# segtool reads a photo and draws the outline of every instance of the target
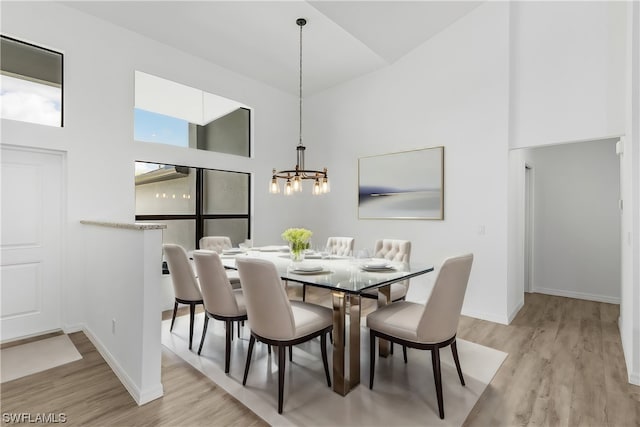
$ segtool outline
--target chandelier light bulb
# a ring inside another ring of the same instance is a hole
[[[293,191],[298,192],[302,191],[302,185],[301,181],[300,176],[296,174],[293,179]]]
[[[271,181],[270,186],[269,192],[272,194],[276,194],[280,193],[280,188],[278,184],[277,180],[274,176]]]
[[[292,189],[292,185],[290,180],[288,179],[285,185],[285,189],[284,194],[287,195],[291,195],[293,191]]]
[[[317,178],[314,182],[313,189],[313,195],[317,195],[321,194],[321,187],[320,182]]]
[[[321,189],[322,193],[327,193],[330,191],[330,187],[329,182],[327,177],[325,176],[322,180]]]

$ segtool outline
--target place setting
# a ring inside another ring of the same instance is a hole
[[[289,271],[295,274],[302,275],[307,275],[328,274],[333,272],[324,266],[320,264],[316,264],[308,263],[300,262],[302,263],[294,263],[289,266]]]
[[[396,269],[388,260],[382,259],[372,259],[363,261],[360,267],[363,271],[372,272],[389,272],[396,271]]]

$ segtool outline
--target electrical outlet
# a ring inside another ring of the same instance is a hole
[[[116,319],[114,319],[116,318],[112,319],[112,334],[115,334],[116,332]]]

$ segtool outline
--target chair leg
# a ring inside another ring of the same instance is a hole
[[[407,349],[406,345],[403,345],[403,352],[404,362],[406,365],[407,361]]]
[[[302,293],[302,300],[303,302],[306,301],[306,285],[303,284]]]
[[[268,353],[270,356],[272,352],[271,348],[271,345],[267,345],[268,349]]]
[[[372,389],[374,380],[375,364],[375,336],[371,330],[370,331],[370,389]]]
[[[247,354],[247,358],[245,366],[245,370],[243,380],[243,386],[246,385],[247,378],[251,361],[251,358],[253,349],[255,342],[255,336],[251,335]]]
[[[208,317],[205,312],[204,321],[203,331],[202,333],[201,342],[197,354],[200,355],[206,335],[208,325],[209,317]]]
[[[290,345],[289,348],[289,360],[291,363],[293,359],[292,356],[292,345]]]
[[[329,333],[329,335],[330,343],[333,344],[333,335],[331,330]]]
[[[193,329],[194,327],[195,307],[195,303],[191,303],[190,306],[190,319],[189,340],[189,350],[193,349],[192,348]]]
[[[226,331],[225,354],[225,373],[229,373],[230,363],[230,351],[231,343],[233,335],[232,321],[226,320]]]
[[[278,349],[278,412],[280,415],[283,411],[284,382],[286,358],[285,354],[286,350],[286,347],[281,345]]]
[[[321,336],[321,350],[324,367],[328,386],[331,387],[331,382],[329,370],[328,366],[327,349],[327,335],[328,334],[324,333]]]
[[[237,326],[238,328],[237,333],[237,337],[240,338],[241,338],[241,327],[245,325],[241,325],[241,324],[239,321]]]
[[[462,385],[464,386],[466,385],[462,373],[458,355],[457,348],[457,344],[455,339],[451,345],[451,349],[456,366],[459,377]]]
[[[394,343],[392,342],[390,342],[390,352],[389,352],[392,356],[394,353]]]
[[[431,349],[432,363],[435,383],[436,389],[439,412],[440,419],[444,419],[443,398],[440,361],[439,348],[435,347]]]
[[[172,320],[170,328],[170,332],[172,331],[174,324],[177,312],[178,307],[178,303],[177,300],[174,304],[174,308],[173,313]]]

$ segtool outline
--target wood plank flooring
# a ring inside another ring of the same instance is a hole
[[[525,305],[511,325],[507,326],[462,316],[458,337],[507,352],[508,357],[467,418],[464,426],[640,426],[640,388],[628,384],[617,324],[620,309],[615,305],[537,294],[526,294]],[[2,385],[0,401],[2,412],[32,413],[65,412],[69,425],[115,425],[120,426],[159,425],[174,426],[178,425],[255,426],[265,424],[257,416],[185,362],[165,349],[162,356],[162,380],[166,396],[139,408],[84,334],[77,333],[69,335],[84,359]],[[308,288],[308,300],[325,301],[327,295]],[[363,311],[371,310],[376,304],[372,301],[364,301]],[[300,291],[300,287],[289,287],[289,294],[295,297]],[[427,372],[425,380],[432,382],[431,374]],[[170,311],[163,316],[170,318]]]

